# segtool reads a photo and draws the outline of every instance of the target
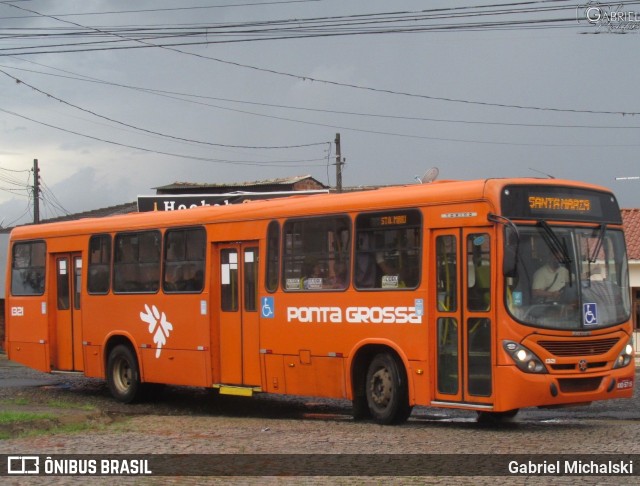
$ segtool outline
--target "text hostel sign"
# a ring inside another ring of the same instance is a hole
[[[328,190],[308,190],[304,191],[288,191],[266,192],[236,192],[220,194],[178,195],[174,195],[138,196],[138,212],[161,211],[170,211],[187,209],[204,206],[219,206],[242,203],[247,201],[276,198],[297,195],[307,195],[328,193]]]

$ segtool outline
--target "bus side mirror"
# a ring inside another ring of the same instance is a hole
[[[514,278],[518,276],[517,269],[518,252],[519,242],[519,236],[515,230],[509,226],[505,226],[505,239],[503,263],[503,273],[504,277],[512,277]]]

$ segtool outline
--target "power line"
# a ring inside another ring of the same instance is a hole
[[[283,121],[357,132],[408,138],[439,141],[497,145],[516,146],[572,147],[587,147],[593,145],[585,144],[563,144],[541,143],[522,143],[516,142],[494,141],[415,135],[394,132],[351,127],[342,125],[322,123],[296,119],[219,106],[204,103],[205,105],[228,111]],[[171,136],[141,128],[100,115],[67,102],[28,84],[23,84],[45,95],[70,106],[119,124],[145,132],[180,140],[185,142],[190,140]],[[640,146],[640,144],[605,144],[599,143],[592,146],[604,147],[611,146]],[[283,163],[282,161],[264,162],[260,164],[256,162],[249,163],[237,161],[238,164],[261,165],[267,163],[271,164]],[[79,135],[110,143],[121,144],[81,134]],[[75,134],[77,133],[40,122],[36,122]],[[0,72],[17,81],[19,80],[1,69]],[[220,162],[219,158],[206,160]],[[123,145],[132,148],[141,148],[127,145]],[[194,101],[182,99],[182,101],[192,102]],[[311,161],[317,161],[322,159],[314,159]],[[237,163],[227,161],[224,163]]]
[[[3,168],[0,167],[0,170],[7,171],[5,172],[23,173],[29,173],[30,171],[31,170],[25,169],[20,170]]]
[[[216,9],[240,7],[263,6],[283,4],[308,3],[313,2],[320,2],[325,0],[283,0],[279,1],[257,2],[249,3],[218,5],[198,6],[167,8],[109,11],[73,13],[66,13],[54,14],[55,16],[60,17],[78,16],[123,14],[140,13],[170,12],[194,10]],[[5,17],[2,19],[16,19],[37,18],[37,15],[27,16]],[[11,0],[14,2],[17,0]]]
[[[143,147],[126,144],[106,139],[85,134],[60,127],[44,122],[7,110],[0,108],[0,112],[12,115],[32,122],[41,125],[71,134],[97,141],[117,146],[138,150],[143,152],[152,153],[186,159],[223,164],[236,165],[262,166],[277,167],[311,167],[320,166],[324,167],[324,163],[320,164],[311,164],[305,165],[302,163],[324,161],[324,158],[301,160],[260,161],[244,161],[217,159],[174,153],[155,150]]]
[[[12,221],[6,224],[5,228],[10,228],[25,216],[30,215],[31,213],[31,200],[29,200],[26,207],[25,211],[19,216]]]
[[[152,43],[138,39],[134,39],[114,32],[105,31],[98,28],[85,26],[72,21],[64,20],[52,15],[45,14],[6,2],[0,2],[9,6],[80,28],[92,30],[100,34],[113,36],[125,41],[132,42],[140,45],[124,47],[116,47],[112,49],[150,47],[156,47],[178,53],[229,65],[271,74],[336,86],[373,92],[383,94],[455,103],[501,108],[557,112],[595,114],[620,115],[638,115],[640,112],[576,109],[510,104],[471,100],[414,93],[368,86],[310,77],[267,68],[264,68],[185,51],[174,48],[178,45],[184,45],[184,43],[176,43],[169,45]],[[571,21],[577,24],[575,17],[562,19],[563,23]],[[521,4],[541,3],[539,2],[525,2]],[[542,3],[554,2],[554,0],[542,1]],[[503,7],[510,4],[498,4]],[[505,14],[504,10],[498,13]],[[497,12],[491,12],[494,16]],[[566,0],[555,0],[561,2]],[[206,41],[205,43],[216,43]],[[570,8],[565,6],[564,9]]]
[[[590,129],[639,129],[640,125],[600,125],[545,123],[501,122],[495,122],[484,120],[447,119],[439,118],[398,115],[326,109],[250,101],[171,91],[124,84],[86,76],[46,65],[29,60],[16,57],[16,59],[66,73],[69,76],[22,68],[12,66],[0,65],[1,68],[27,72],[77,81],[107,85],[136,91],[140,91],[186,102],[222,109],[229,109],[224,107],[198,102],[183,97],[226,102],[271,108],[286,109],[290,110],[374,118],[425,122],[448,123],[516,127]],[[320,142],[312,145],[320,145],[327,142]]]
[[[37,92],[66,105],[110,122],[150,134],[181,141],[211,146],[230,148],[255,149],[289,149],[325,145],[327,141],[303,144],[291,145],[269,146],[259,146],[237,145],[216,143],[180,137],[151,130],[140,127],[102,115],[89,109],[83,108],[42,90],[20,79],[13,76],[0,68],[0,72],[18,83],[28,87]]]
[[[62,204],[58,199],[53,192],[44,181],[41,177],[41,187],[42,191],[41,194],[43,202],[46,202],[53,207],[59,209],[63,214],[67,215],[71,214]]]
[[[12,175],[6,175],[0,172],[0,181],[13,187],[0,187],[0,190],[16,195],[20,195],[26,192],[30,187],[28,181],[30,178],[30,170],[14,170],[10,169],[0,168],[0,171],[8,172],[12,174],[15,173],[25,173],[29,174],[26,182],[22,180],[18,179]]]

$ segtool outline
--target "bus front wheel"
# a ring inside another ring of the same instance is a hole
[[[408,386],[404,368],[398,358],[388,353],[380,353],[373,358],[368,368],[366,380],[366,398],[369,410],[374,421],[383,425],[403,423],[409,416],[413,408],[409,406],[408,397]]]
[[[138,398],[141,387],[140,376],[137,359],[134,352],[129,346],[120,344],[114,347],[110,353],[108,358],[107,369],[107,380],[109,389],[113,397],[117,400],[124,403],[132,403]]]

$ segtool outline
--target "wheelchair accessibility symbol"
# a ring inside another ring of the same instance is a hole
[[[585,325],[595,325],[598,323],[597,314],[597,303],[583,303],[583,321]]]
[[[274,318],[274,297],[263,297],[261,300],[261,318]]]

